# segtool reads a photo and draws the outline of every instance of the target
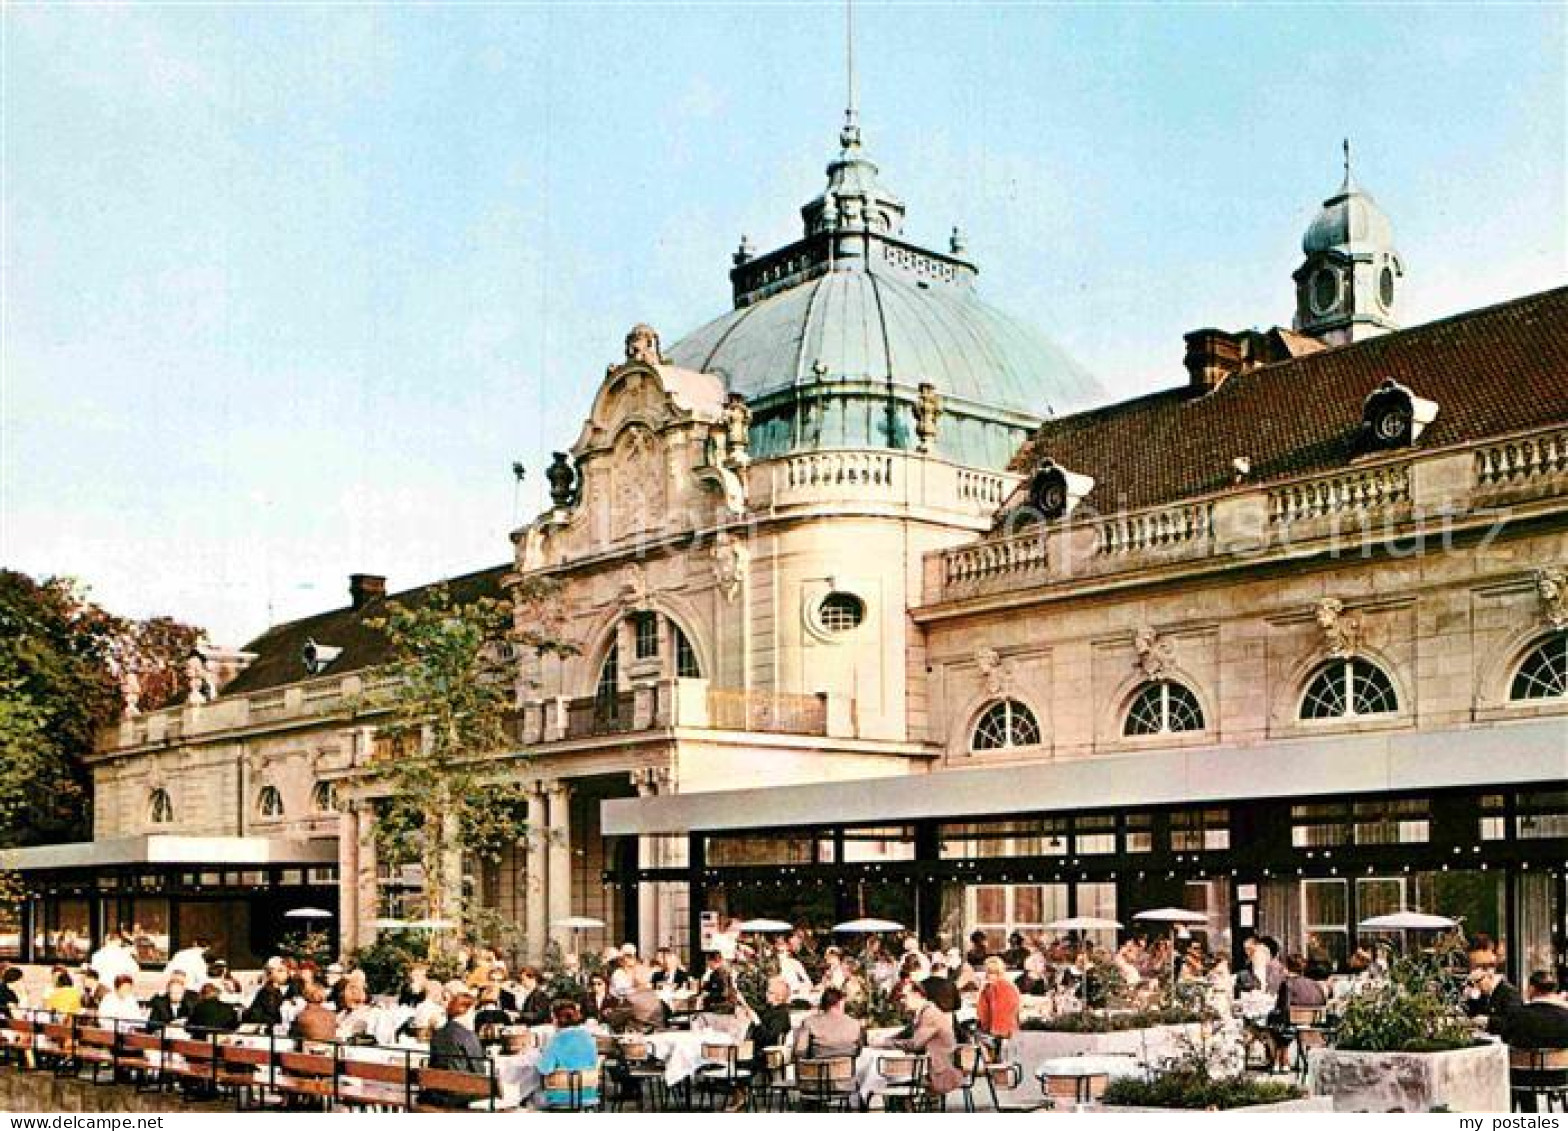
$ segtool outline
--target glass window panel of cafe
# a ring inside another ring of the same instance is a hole
[[[79,963],[86,960],[95,948],[92,932],[90,902],[76,897],[45,901],[41,945],[41,950],[46,958],[65,963]]]
[[[1221,808],[1171,813],[1169,820],[1171,850],[1175,852],[1224,851],[1230,848],[1229,810]]]
[[[1306,950],[1312,951],[1322,948],[1336,968],[1342,967],[1348,955],[1349,906],[1347,882],[1342,879],[1312,879],[1301,881],[1301,920]]]
[[[1069,825],[1067,819],[1033,819],[1029,820],[944,824],[940,831],[940,858],[945,859],[1036,857],[1068,856]]]
[[[125,927],[132,941],[132,950],[138,962],[143,964],[165,962],[169,959],[170,927],[170,914],[169,901],[165,898],[136,897],[131,903],[132,919]]]
[[[995,884],[973,885],[966,889],[965,938],[976,929],[986,933],[988,950],[998,953],[1006,949],[1008,937],[1015,931],[1026,935],[1044,930],[1044,924],[1067,915],[1068,889],[1066,884]]]
[[[18,960],[21,956],[21,909],[18,904],[6,901],[0,901],[0,959]]]

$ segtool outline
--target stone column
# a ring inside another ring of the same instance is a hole
[[[570,810],[570,788],[566,783],[556,780],[545,786],[548,804],[546,905],[548,921],[552,923],[573,915],[571,888],[572,876]],[[572,931],[551,927],[550,934],[566,951],[572,944]]]
[[[548,937],[545,874],[547,823],[542,785],[535,781],[526,787],[528,828],[524,843],[521,883],[526,954],[531,962],[540,962],[543,958]]]
[[[373,801],[353,802],[354,830],[357,846],[355,872],[350,876],[340,875],[340,883],[350,884],[356,904],[356,920],[361,946],[374,940],[376,932],[372,922],[380,917],[379,894],[379,870],[375,839],[375,811]]]
[[[638,881],[637,902],[638,909],[637,940],[642,955],[650,960],[660,942],[657,890],[653,884]],[[638,837],[638,865],[640,869],[660,867],[660,838],[647,836]],[[640,798],[655,796],[657,791],[654,768],[646,768],[631,771],[631,782]]]
[[[368,929],[368,924],[361,926],[358,902],[358,884],[354,881],[358,874],[359,837],[357,807],[359,802],[349,801],[339,815],[338,846],[339,905],[338,912],[340,943],[343,951],[350,951],[362,946],[362,931]]]

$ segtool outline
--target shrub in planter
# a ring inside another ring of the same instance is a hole
[[[1222,1109],[1279,1103],[1302,1098],[1306,1092],[1290,1083],[1246,1077],[1215,1079],[1200,1070],[1185,1067],[1163,1073],[1152,1078],[1125,1077],[1112,1080],[1101,1098],[1102,1105],[1113,1106],[1196,1109]]]
[[[349,957],[353,965],[365,971],[368,988],[375,994],[390,994],[398,992],[411,966],[421,963],[429,966],[431,980],[444,981],[461,976],[464,972],[455,954],[439,954],[434,961],[426,961],[427,945],[423,935],[411,932],[394,931],[380,933],[374,942],[351,953]]]
[[[1091,1010],[1054,1016],[1049,1018],[1031,1018],[1022,1022],[1021,1028],[1030,1031],[1081,1033],[1106,1033],[1149,1028],[1157,1026],[1190,1024],[1199,1021],[1203,1015],[1198,1011],[1179,1006],[1168,1006],[1129,1013],[1105,1013]]]
[[[1446,974],[1441,957],[1413,956],[1396,960],[1385,980],[1367,984],[1347,999],[1340,1013],[1336,1048],[1343,1051],[1386,1052],[1438,1052],[1467,1047],[1475,1042],[1454,983]]]

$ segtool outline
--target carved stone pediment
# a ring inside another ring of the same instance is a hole
[[[1015,679],[1015,672],[1012,662],[1002,658],[996,650],[989,647],[982,647],[975,652],[975,661],[987,693],[992,696],[1002,696],[1010,693]]]
[[[1343,602],[1337,598],[1327,597],[1317,602],[1314,608],[1314,618],[1322,634],[1321,646],[1330,657],[1338,659],[1352,656],[1362,644],[1364,626],[1360,614],[1346,611]]]
[[[1542,620],[1549,627],[1560,629],[1568,625],[1568,570],[1558,567],[1544,567],[1536,571],[1534,577],[1536,593],[1540,606]]]
[[[1155,629],[1149,626],[1144,626],[1135,631],[1133,642],[1136,657],[1135,664],[1149,680],[1158,679],[1164,676],[1168,668],[1175,661],[1176,641],[1161,636]]]

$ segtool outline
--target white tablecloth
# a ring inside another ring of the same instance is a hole
[[[541,1090],[542,1080],[537,1066],[541,1056],[541,1049],[535,1048],[518,1054],[494,1055],[495,1074],[502,1096],[508,1099],[515,1099],[520,1104],[526,1104]]]
[[[665,1065],[665,1080],[668,1085],[673,1086],[691,1077],[704,1062],[700,1051],[704,1044],[730,1044],[737,1043],[728,1034],[717,1030],[695,1030],[691,1031],[666,1031],[649,1034],[646,1038],[653,1052]]]

